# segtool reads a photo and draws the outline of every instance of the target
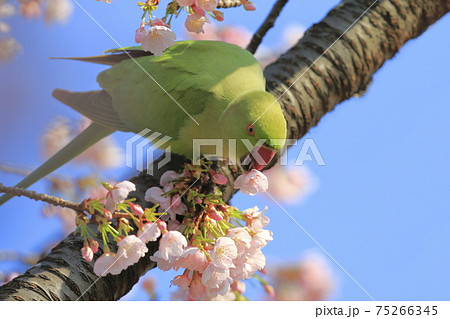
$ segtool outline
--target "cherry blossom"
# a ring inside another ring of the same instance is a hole
[[[228,237],[232,239],[234,241],[237,248],[238,255],[236,256],[241,256],[246,253],[251,246],[252,238],[252,237],[249,233],[246,227],[237,227],[229,230],[227,236]]]
[[[149,222],[145,224],[139,230],[137,234],[137,235],[142,242],[146,243],[150,241],[156,241],[159,237],[161,235],[161,231],[156,223],[150,222]]]
[[[216,20],[221,22],[224,21],[224,13],[220,11],[217,10],[213,10],[213,13]]]
[[[206,11],[211,12],[217,7],[219,1],[217,0],[195,0],[195,4],[200,8]]]
[[[252,11],[256,10],[256,6],[253,2],[246,0],[241,0],[241,4],[243,5],[245,10],[248,11]]]
[[[265,261],[266,263],[265,257],[260,250],[254,250],[249,254],[245,255],[234,260],[235,268],[230,268],[230,273],[233,279],[238,280],[244,280],[249,278],[258,270],[262,270],[265,266]]]
[[[194,4],[195,2],[195,0],[176,0],[179,6],[183,7],[188,6],[190,6]]]
[[[133,202],[129,202],[129,205],[131,209],[132,213],[138,216],[140,216],[144,215],[144,211],[140,205],[132,203]]]
[[[105,253],[97,259],[94,265],[94,273],[98,276],[106,276],[107,274],[118,275],[124,268],[120,260],[118,260],[116,254],[114,253]]]
[[[141,45],[144,51],[151,51],[154,55],[159,56],[163,54],[164,50],[173,45],[175,40],[176,40],[176,36],[174,32],[169,28],[165,26],[155,25],[147,29],[145,36],[141,40]]]
[[[188,295],[190,300],[201,300],[205,298],[206,291],[207,289],[205,285],[201,282],[201,277],[198,273],[194,274],[194,275],[189,288],[189,295]]]
[[[256,206],[254,207],[243,211],[243,213],[247,220],[247,227],[251,230],[257,230],[261,229],[265,227],[269,224],[270,220],[268,217],[263,215],[264,213],[267,209],[267,207],[266,207],[261,211],[258,210],[260,209]]]
[[[129,235],[122,239],[118,244],[118,248],[117,255],[119,259],[121,259],[122,264],[126,269],[130,265],[135,264],[140,258],[145,256],[145,253],[149,250],[146,246],[143,241],[134,235]]]
[[[47,0],[47,9],[45,15],[45,20],[48,22],[53,22],[55,21],[59,23],[66,23],[69,19],[73,12],[73,2],[70,0]]]
[[[172,281],[172,285],[173,284],[179,287],[183,290],[187,290],[188,289],[191,282],[191,279],[186,275],[188,274],[182,274],[184,275],[179,275],[175,277]]]
[[[180,230],[177,228],[179,228],[181,224],[178,220],[174,219],[176,220],[170,220],[169,219],[167,228],[170,232],[172,230],[176,231],[174,230]]]
[[[234,187],[236,189],[240,189],[244,194],[255,195],[261,192],[267,191],[268,187],[268,181],[266,176],[256,169],[252,169],[251,171],[245,174],[241,175],[235,180]]]
[[[163,258],[160,250],[158,250],[154,255],[150,257],[151,260],[157,263],[157,267],[162,270],[165,271],[171,270],[173,266],[175,261],[176,261],[176,258],[171,257],[168,259]]]
[[[170,170],[168,170],[161,175],[160,181],[160,185],[163,187],[165,187],[171,184],[173,181],[178,179],[184,176],[184,172],[182,173],[178,173],[174,171]]]
[[[204,31],[203,27],[205,23],[210,23],[209,19],[205,16],[197,13],[192,13],[186,18],[185,25],[187,31],[197,33],[204,33]]]
[[[268,242],[273,240],[273,234],[270,230],[260,229],[256,231],[256,233],[252,236],[251,243],[251,247],[255,249],[260,249],[266,246]]]
[[[284,166],[276,165],[263,173],[265,174],[269,182],[269,187],[267,193],[278,201],[286,203],[293,203],[300,202],[315,190],[317,184],[316,180],[310,171],[304,167],[294,167],[287,169]]]
[[[96,240],[92,239],[90,239],[89,242],[89,247],[90,247],[94,254],[98,252],[99,244]]]
[[[177,258],[181,256],[184,251],[184,249],[187,245],[187,241],[185,237],[181,233],[177,231],[169,231],[164,234],[160,240],[159,245],[159,250],[161,253],[161,257],[166,260],[169,260],[170,257],[174,257]]]
[[[144,27],[141,27],[137,29],[135,35],[135,42],[137,43],[141,43],[142,41],[142,40],[146,34],[146,31]]]
[[[127,198],[129,193],[136,190],[136,186],[131,182],[128,181],[125,181],[114,184],[111,190],[107,193],[106,198],[105,207],[107,211],[114,212],[115,210],[116,204],[122,202]]]
[[[180,197],[178,196],[172,201],[170,197],[163,196],[164,193],[162,189],[158,187],[152,187],[146,191],[145,196],[145,200],[160,205],[159,211],[164,211],[168,213],[171,219],[175,219],[177,214],[180,215],[184,215],[187,210],[186,204],[182,203]]]
[[[204,252],[193,246],[189,246],[185,248],[183,253],[180,257],[175,263],[174,269],[176,270],[180,268],[184,268],[202,273],[208,265],[208,260]]]
[[[238,251],[235,243],[232,238],[226,237],[221,237],[217,239],[214,248],[211,254],[211,261],[216,267],[229,268],[234,266],[232,260],[237,257]]]
[[[93,259],[94,253],[90,246],[85,243],[85,244],[81,250],[82,255],[84,259],[88,262],[92,261]]]
[[[233,280],[230,276],[230,272],[229,268],[216,267],[213,263],[210,263],[205,270],[202,275],[202,282],[206,287],[215,289],[217,290],[210,290],[214,296],[221,292],[224,294],[227,292]]]

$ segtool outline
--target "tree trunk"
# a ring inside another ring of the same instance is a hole
[[[408,40],[416,38],[450,9],[450,3],[446,0],[345,0],[337,6],[319,23],[312,26],[298,43],[276,61],[265,69],[268,90],[278,97],[284,111],[288,126],[288,139],[299,139],[327,113],[334,109],[335,105],[353,96],[358,96],[364,93],[371,81],[372,75],[388,60],[393,57]],[[0,288],[0,300],[117,300],[128,292],[143,274],[156,266],[148,257],[158,249],[158,244],[154,242],[148,245],[149,251],[146,257],[116,276],[109,275],[99,278],[93,273],[93,262],[87,263],[81,256],[82,238],[71,234],[54,248],[49,254],[26,272]],[[143,199],[146,189],[157,184],[162,173],[169,169],[180,169],[183,165],[184,159],[174,155],[170,164],[158,170],[155,164],[153,177],[144,173],[130,180],[137,185],[137,191],[129,195],[145,208],[149,206]],[[234,193],[233,185],[235,177],[242,171],[242,167],[223,167],[223,172],[227,177],[229,182],[224,188],[224,198],[227,202]]]

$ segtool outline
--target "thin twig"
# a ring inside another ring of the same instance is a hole
[[[45,194],[27,190],[22,188],[5,186],[0,183],[0,193],[5,193],[10,194],[16,196],[24,196],[37,201],[41,201],[57,206],[64,207],[72,209],[76,211],[84,211],[85,209],[84,204],[81,204],[68,201],[58,197],[52,196]]]
[[[5,193],[20,197],[20,196],[24,196],[31,199],[38,201],[42,201],[52,205],[57,206],[68,208],[80,212],[88,212],[84,202],[80,203],[71,202],[58,197],[49,195],[42,193],[38,193],[34,191],[30,191],[22,188],[5,186],[0,182],[0,193]],[[115,212],[112,214],[113,218],[128,218],[129,216],[127,213]]]
[[[227,8],[236,7],[241,5],[241,1],[239,0],[220,0],[217,6],[217,8]]]
[[[272,28],[275,22],[281,11],[285,5],[289,0],[278,0],[273,6],[269,14],[264,21],[257,31],[256,31],[246,49],[253,54],[255,53],[263,38],[270,28]]]

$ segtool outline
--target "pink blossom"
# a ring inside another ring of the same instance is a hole
[[[223,216],[222,212],[218,211],[214,206],[208,206],[206,210],[208,217],[209,217],[214,220],[217,221],[223,220]]]
[[[201,278],[199,274],[194,274],[191,284],[189,288],[189,299],[194,300],[201,300],[205,298],[206,291],[207,289],[205,285],[201,282]]]
[[[187,241],[185,237],[181,233],[177,231],[169,231],[161,237],[159,244],[159,250],[161,253],[161,257],[166,260],[169,260],[170,257],[174,257],[177,258],[181,256],[184,251],[184,249],[187,245]]]
[[[175,231],[179,229],[178,228],[182,225],[181,224],[178,220],[174,219],[176,220],[169,220],[168,223],[167,230],[171,231]]]
[[[226,290],[225,293],[226,293],[230,286],[233,281],[230,276],[230,272],[229,268],[216,267],[213,263],[210,263],[205,270],[202,275],[202,279],[201,280],[204,285],[209,288],[217,289],[221,291]],[[217,295],[218,291],[213,291],[214,294]],[[228,282],[228,289],[226,288]]]
[[[224,21],[224,13],[220,11],[216,10],[214,10],[213,13],[216,20],[220,22]]]
[[[213,11],[217,6],[218,4],[218,0],[195,0],[196,6],[197,6],[202,9],[209,12]]]
[[[248,11],[252,11],[256,10],[256,6],[253,2],[246,0],[241,0],[242,5],[243,5],[245,10]]]
[[[151,202],[155,204],[159,204],[164,203],[164,206],[170,205],[170,199],[167,197],[162,196],[164,193],[162,189],[158,187],[151,187],[145,192],[145,196],[144,198],[147,202]]]
[[[145,31],[144,27],[141,27],[137,29],[135,35],[135,42],[137,43],[141,43],[143,38],[146,34],[146,29]]]
[[[96,240],[92,239],[89,240],[89,245],[94,254],[98,252],[99,244]]]
[[[226,237],[219,237],[216,241],[214,248],[211,254],[211,262],[217,267],[228,268],[233,267],[233,259],[237,257],[238,251],[235,243],[232,238]]]
[[[181,7],[190,6],[194,4],[195,0],[176,0],[179,6]]]
[[[136,190],[136,186],[131,182],[127,181],[122,181],[124,182],[120,182],[113,185],[112,190],[109,191],[106,196],[105,208],[110,212],[114,212],[116,207],[116,204],[122,202],[127,198],[129,193]]]
[[[35,18],[41,15],[42,11],[42,6],[40,2],[40,1],[31,0],[25,2],[20,5],[20,11],[23,16],[27,18]]]
[[[177,210],[181,203],[181,198],[179,194],[176,194],[172,197],[171,204],[172,207],[170,207]]]
[[[210,23],[209,19],[205,16],[200,15],[196,13],[195,13],[188,15],[185,22],[185,26],[187,30],[187,31],[197,33],[204,33],[204,31],[203,27],[205,23]]]
[[[169,258],[168,260],[164,258],[162,258],[161,252],[158,250],[154,255],[150,257],[151,260],[157,263],[158,268],[164,271],[166,271],[170,270],[173,266],[173,265],[176,260],[176,258]]]
[[[227,287],[223,286],[224,291],[219,291],[219,289],[213,289],[209,288],[207,292],[210,296],[210,298],[207,300],[214,301],[234,301],[236,300],[236,296],[234,292],[228,286],[228,281],[227,283]],[[214,290],[215,292],[215,297],[211,297],[214,296],[212,294]]]
[[[163,190],[158,187],[152,187],[146,191],[145,196],[145,200],[160,205],[159,211],[164,211],[168,213],[171,219],[175,219],[177,214],[179,215],[183,215],[187,212],[187,208],[185,204],[181,202],[181,198],[175,196],[175,199],[172,205],[172,200],[168,197],[163,196],[164,193]]]
[[[137,234],[137,235],[142,242],[146,243],[150,241],[156,241],[159,237],[161,235],[161,231],[156,223],[151,222],[147,222],[149,223],[144,224],[141,229],[140,228]]]
[[[161,175],[160,181],[160,185],[163,187],[167,186],[168,185],[175,180],[179,179],[184,176],[184,172],[180,173],[170,170],[168,170]]]
[[[108,210],[104,208],[103,209],[103,213],[106,219],[111,220],[113,217],[112,213]],[[115,210],[115,205],[114,208]]]
[[[47,9],[45,17],[46,22],[51,22],[55,21],[59,23],[66,23],[72,14],[73,10],[73,5],[72,1],[68,0],[47,0]]]
[[[216,173],[212,175],[212,179],[215,183],[220,185],[224,185],[228,182],[227,178],[223,175],[219,173]]]
[[[269,224],[270,220],[268,217],[263,215],[263,213],[267,210],[267,206],[261,212],[257,206],[254,207],[243,211],[243,212],[247,220],[247,226],[250,230],[255,231],[261,229],[265,227]]]
[[[269,187],[267,193],[278,201],[286,203],[296,203],[301,201],[315,190],[317,184],[315,179],[307,168],[303,167],[294,167],[287,169],[279,165],[275,165],[275,166],[264,172],[269,182]]]
[[[188,274],[182,274],[184,275],[179,275],[175,277],[172,281],[172,285],[173,284],[179,287],[183,290],[187,290],[188,289],[191,282],[191,279],[186,275]]]
[[[88,262],[92,261],[93,259],[94,253],[93,251],[86,242],[81,250],[82,255],[84,259]]]
[[[266,246],[268,242],[273,240],[273,233],[269,230],[260,229],[256,231],[256,232],[253,236],[251,242],[251,247],[255,249],[260,249]]]
[[[268,187],[268,181],[266,176],[256,169],[252,169],[251,171],[245,174],[241,175],[235,180],[234,187],[236,189],[240,189],[244,194],[255,195],[259,193],[259,192],[263,192],[267,191]]]
[[[116,258],[117,257],[115,253],[105,253],[96,260],[94,266],[94,273],[98,276],[105,276],[110,273],[114,275],[118,275],[124,268],[121,261]]]
[[[238,252],[238,256],[241,256],[246,253],[249,248],[251,247],[252,237],[249,233],[246,227],[235,227],[237,228],[233,228],[228,231],[227,237],[231,238],[235,243]]]
[[[184,268],[202,273],[208,265],[208,260],[204,252],[200,250],[197,247],[189,246],[185,248],[183,253],[180,257],[175,263],[174,268],[176,270],[180,268]]]
[[[145,256],[145,253],[149,250],[146,246],[143,241],[134,235],[129,235],[122,239],[118,244],[118,248],[117,255],[119,259],[121,259],[123,266],[124,264],[124,269],[131,265],[136,263],[140,258]]]
[[[151,26],[164,26],[168,28],[170,28],[168,24],[165,22],[165,18],[160,19],[158,18],[154,18],[156,19],[152,19],[151,24]]]
[[[176,36],[174,32],[169,28],[165,26],[155,25],[150,27],[147,31],[145,35],[141,40],[141,45],[144,51],[151,51],[154,55],[159,56],[163,54],[164,50],[173,45],[175,40],[176,40]]]
[[[156,222],[158,226],[159,230],[160,229],[162,233],[166,233],[167,231],[167,223],[159,219]]]
[[[140,216],[144,215],[144,211],[140,205],[132,203],[133,202],[129,202],[129,205],[131,209],[132,213],[134,213],[134,215],[139,216]]]
[[[270,273],[277,292],[274,298],[276,300],[326,300],[330,295],[333,290],[335,282],[329,263],[322,255],[315,253],[308,252],[305,258],[298,262],[286,264],[274,267],[270,269]]]
[[[266,263],[265,257],[260,250],[250,250],[251,253],[238,258],[234,260],[235,268],[231,268],[230,271],[231,277],[235,280],[244,280],[250,278],[255,272],[264,268]]]

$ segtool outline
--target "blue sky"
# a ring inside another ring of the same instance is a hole
[[[450,257],[450,201],[450,171],[447,164],[450,154],[450,116],[448,88],[450,70],[448,33],[450,20],[447,15],[419,38],[410,42],[375,75],[367,93],[362,98],[353,98],[341,104],[304,137],[314,139],[326,163],[325,167],[306,163],[318,181],[318,189],[301,204],[283,205],[283,209],[266,198],[235,195],[232,203],[242,209],[267,205],[274,239],[264,250],[269,262],[294,260],[306,250],[313,249],[326,255],[310,237],[286,215],[285,210],[344,268],[345,272],[329,258],[338,286],[332,298],[339,300],[370,300],[369,296],[348,276],[347,271],[375,300],[448,300]],[[78,120],[78,114],[51,98],[51,91],[57,87],[75,90],[97,89],[96,76],[104,67],[78,62],[47,60],[52,56],[81,56],[96,55],[111,47],[133,45],[133,34],[138,24],[139,11],[134,4],[116,1],[109,5],[91,0],[82,2],[83,6],[117,42],[117,44],[77,5],[69,24],[49,26],[40,21],[9,20],[13,29],[12,33],[23,45],[24,53],[10,63],[0,65],[0,161],[30,167],[38,166],[42,161],[37,143],[46,126],[57,114]],[[39,204],[24,198],[17,198],[0,207],[0,220],[3,226],[0,236],[0,250],[15,249],[23,253],[35,251],[60,235],[59,221],[40,216]],[[298,23],[306,27],[319,21],[338,1],[300,1],[291,0],[274,29],[270,31],[263,44],[269,47],[280,46],[279,35],[287,26]],[[270,9],[263,1],[257,1],[257,12],[246,12],[241,9],[225,10],[227,23],[244,25],[253,32]],[[165,298],[170,274],[153,271]],[[0,183],[12,185],[18,181],[17,176],[0,173]],[[131,135],[119,133],[114,135],[121,145]],[[118,170],[110,173],[120,178],[134,172]],[[175,22],[175,30],[180,34],[183,20]],[[39,182],[32,189],[43,192],[45,185]],[[144,298],[138,288],[130,298]],[[0,263],[0,271],[11,267],[12,263]],[[301,144],[289,151],[295,157],[300,149]],[[71,172],[71,167],[64,167],[63,172]]]

